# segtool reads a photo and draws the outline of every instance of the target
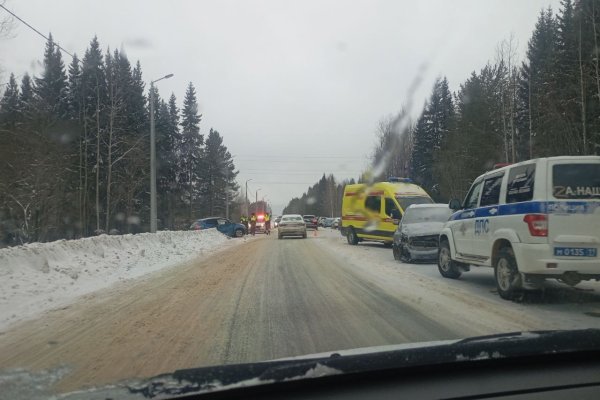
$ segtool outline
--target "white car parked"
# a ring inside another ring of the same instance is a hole
[[[462,204],[456,198],[450,202],[450,208],[456,210],[441,232],[438,256],[438,267],[441,274],[448,278],[457,278],[472,265],[493,267],[499,295],[506,299],[512,299],[523,289],[538,288],[545,279],[552,278],[573,286],[584,280],[600,280],[600,260],[598,256],[600,244],[600,156],[563,156],[531,160],[508,166],[485,173],[475,180]]]

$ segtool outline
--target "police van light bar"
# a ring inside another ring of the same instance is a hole
[[[389,182],[398,183],[413,183],[413,181],[411,178],[395,177],[389,177],[388,180]]]
[[[493,165],[493,170],[497,169],[511,165],[511,163],[497,163]]]

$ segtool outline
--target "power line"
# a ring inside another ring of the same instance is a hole
[[[318,183],[319,182],[255,182],[255,184],[260,185],[314,185]]]
[[[355,160],[359,157],[352,156],[326,155],[283,155],[285,156],[277,155],[235,155],[234,153],[233,157],[243,159],[263,159],[267,158],[286,159],[320,159],[318,158],[327,159],[340,159]]]
[[[4,6],[5,5],[0,4],[0,7],[10,14],[18,20],[36,33],[47,41],[51,40],[45,35],[28,23],[11,11]],[[53,42],[60,50],[73,58],[75,58],[76,57],[57,43],[57,42],[53,41]]]
[[[240,173],[244,174],[248,172],[248,171],[260,173],[268,173],[266,174],[275,173],[280,174],[293,173],[312,174],[310,175],[319,174],[344,173],[361,173],[365,170],[353,169],[325,169],[313,170],[295,169],[291,169],[287,168],[284,170],[276,170],[265,168],[245,168],[242,170],[240,170]]]

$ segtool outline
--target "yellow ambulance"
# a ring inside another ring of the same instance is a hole
[[[347,239],[349,244],[355,245],[362,241],[378,241],[391,246],[396,227],[406,208],[413,204],[430,204],[434,202],[425,190],[412,182],[409,178],[392,178],[385,182],[380,182],[369,185],[361,184],[345,185],[342,203],[342,215],[341,232]]]

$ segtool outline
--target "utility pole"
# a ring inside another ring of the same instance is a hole
[[[255,212],[257,212],[256,208],[258,205],[258,191],[259,191],[262,189],[260,188],[256,190],[255,195]]]

